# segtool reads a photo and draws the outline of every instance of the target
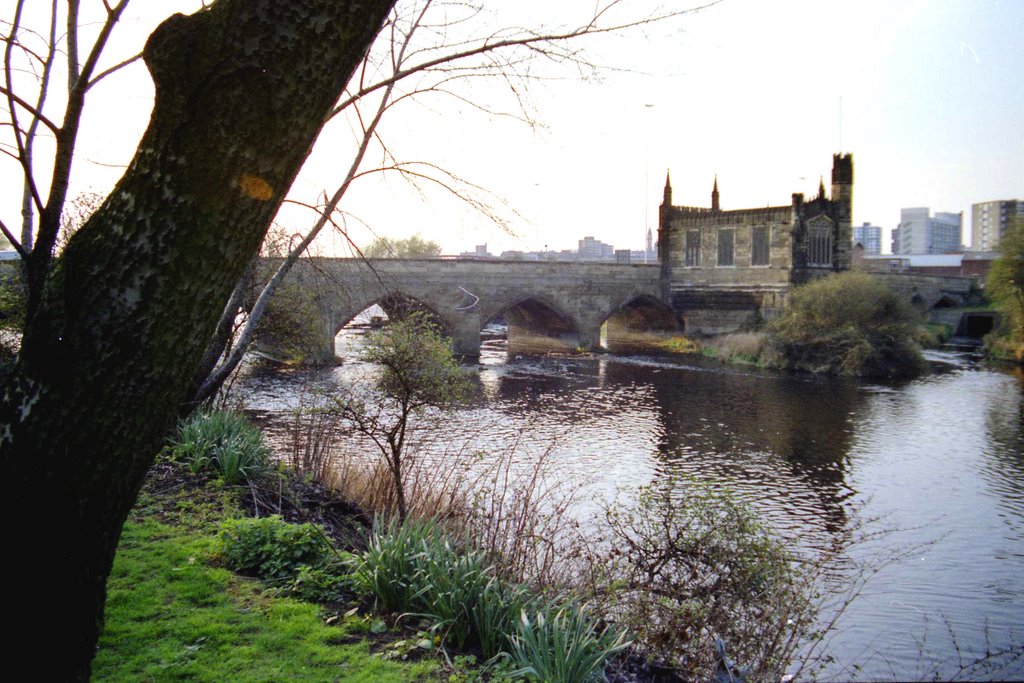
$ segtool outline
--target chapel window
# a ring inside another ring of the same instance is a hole
[[[700,230],[687,230],[685,238],[684,266],[688,267],[696,267],[700,266]]]
[[[808,228],[808,265],[813,266],[832,266],[832,237],[831,222],[822,216],[811,221]]]
[[[766,226],[759,226],[751,228],[751,266],[766,266],[770,265],[770,228]]]
[[[734,229],[718,229],[718,246],[717,255],[718,255],[717,266],[734,266]]]

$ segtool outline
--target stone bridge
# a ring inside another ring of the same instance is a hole
[[[905,297],[916,307],[923,312],[931,312],[938,309],[961,307],[970,304],[978,293],[976,278],[966,277],[921,274],[910,272],[873,272],[872,274],[886,281],[893,290]]]
[[[492,260],[310,258],[299,261],[285,282],[297,283],[314,300],[321,317],[322,338],[315,344],[320,361],[334,357],[334,335],[358,314],[376,303],[392,316],[414,308],[425,309],[440,322],[452,339],[456,354],[471,356],[479,355],[481,332],[490,321],[503,320],[508,324],[509,348],[531,351],[593,349],[601,344],[601,326],[607,322],[606,344],[610,350],[621,350],[632,341],[658,339],[681,330],[680,321],[661,296],[658,265],[607,264]],[[272,267],[275,260],[267,259],[263,267]]]
[[[313,258],[300,260],[285,282],[299,287],[304,297],[311,297],[319,317],[315,360],[326,361],[334,357],[334,335],[358,314],[376,303],[392,316],[416,309],[427,310],[446,330],[458,355],[478,356],[482,330],[489,322],[501,320],[507,324],[509,348],[513,351],[589,350],[602,345],[602,328],[606,323],[604,345],[610,351],[626,351],[646,346],[682,331],[692,334],[713,334],[737,330],[745,321],[772,316],[784,307],[789,285],[769,287],[753,284],[702,286],[685,283],[663,284],[659,265],[491,260]],[[973,291],[973,279],[896,273],[876,273],[923,311],[964,305]],[[275,267],[275,259],[263,259],[262,268]]]

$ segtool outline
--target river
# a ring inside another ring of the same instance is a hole
[[[824,679],[896,680],[930,678],[1023,678],[1024,661],[1002,656],[997,667],[962,668],[987,652],[1024,648],[1024,408],[1021,377],[957,353],[930,353],[932,373],[914,381],[889,385],[779,374],[704,361],[640,356],[509,357],[502,338],[485,341],[478,367],[479,399],[444,424],[448,441],[473,440],[466,452],[501,448],[520,438],[523,448],[551,449],[561,477],[587,477],[589,491],[604,499],[658,479],[683,474],[729,487],[757,508],[780,536],[802,546],[825,547],[859,534],[882,535],[846,548],[847,563],[834,567],[833,580],[841,586],[860,561],[897,558],[872,575],[838,622],[825,651],[836,661],[824,670]],[[248,374],[239,382],[248,407],[266,418],[288,411],[310,385],[332,392],[373,370],[355,359],[361,332],[347,329],[338,338],[339,356],[349,359],[340,367],[315,372],[263,371]]]

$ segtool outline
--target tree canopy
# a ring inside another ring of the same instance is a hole
[[[441,255],[441,246],[435,241],[424,239],[421,235],[417,234],[408,238],[402,239],[390,239],[383,237],[378,237],[361,251],[366,258],[432,258]]]
[[[1002,327],[1004,334],[1001,345],[1018,360],[1024,359],[1024,217],[1018,216],[1008,222],[1007,228],[998,245],[999,256],[993,263],[986,279],[986,287],[988,295],[1004,317]]]

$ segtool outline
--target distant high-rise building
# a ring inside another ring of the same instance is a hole
[[[590,236],[585,236],[583,239],[578,241],[578,257],[583,260],[594,260],[611,259],[614,254],[614,247]]]
[[[962,214],[956,213],[938,212],[932,217],[928,207],[902,209],[900,223],[893,233],[892,249],[894,254],[933,254],[956,253],[961,251]]]
[[[852,240],[854,245],[861,244],[864,250],[865,255],[881,255],[882,229],[880,226],[874,226],[870,222],[866,222],[860,226],[853,226],[852,231]]]
[[[1024,201],[1015,200],[997,200],[972,204],[972,238],[971,251],[993,251],[997,246],[1000,239],[1005,233],[1008,224],[1015,216],[1024,216]]]

